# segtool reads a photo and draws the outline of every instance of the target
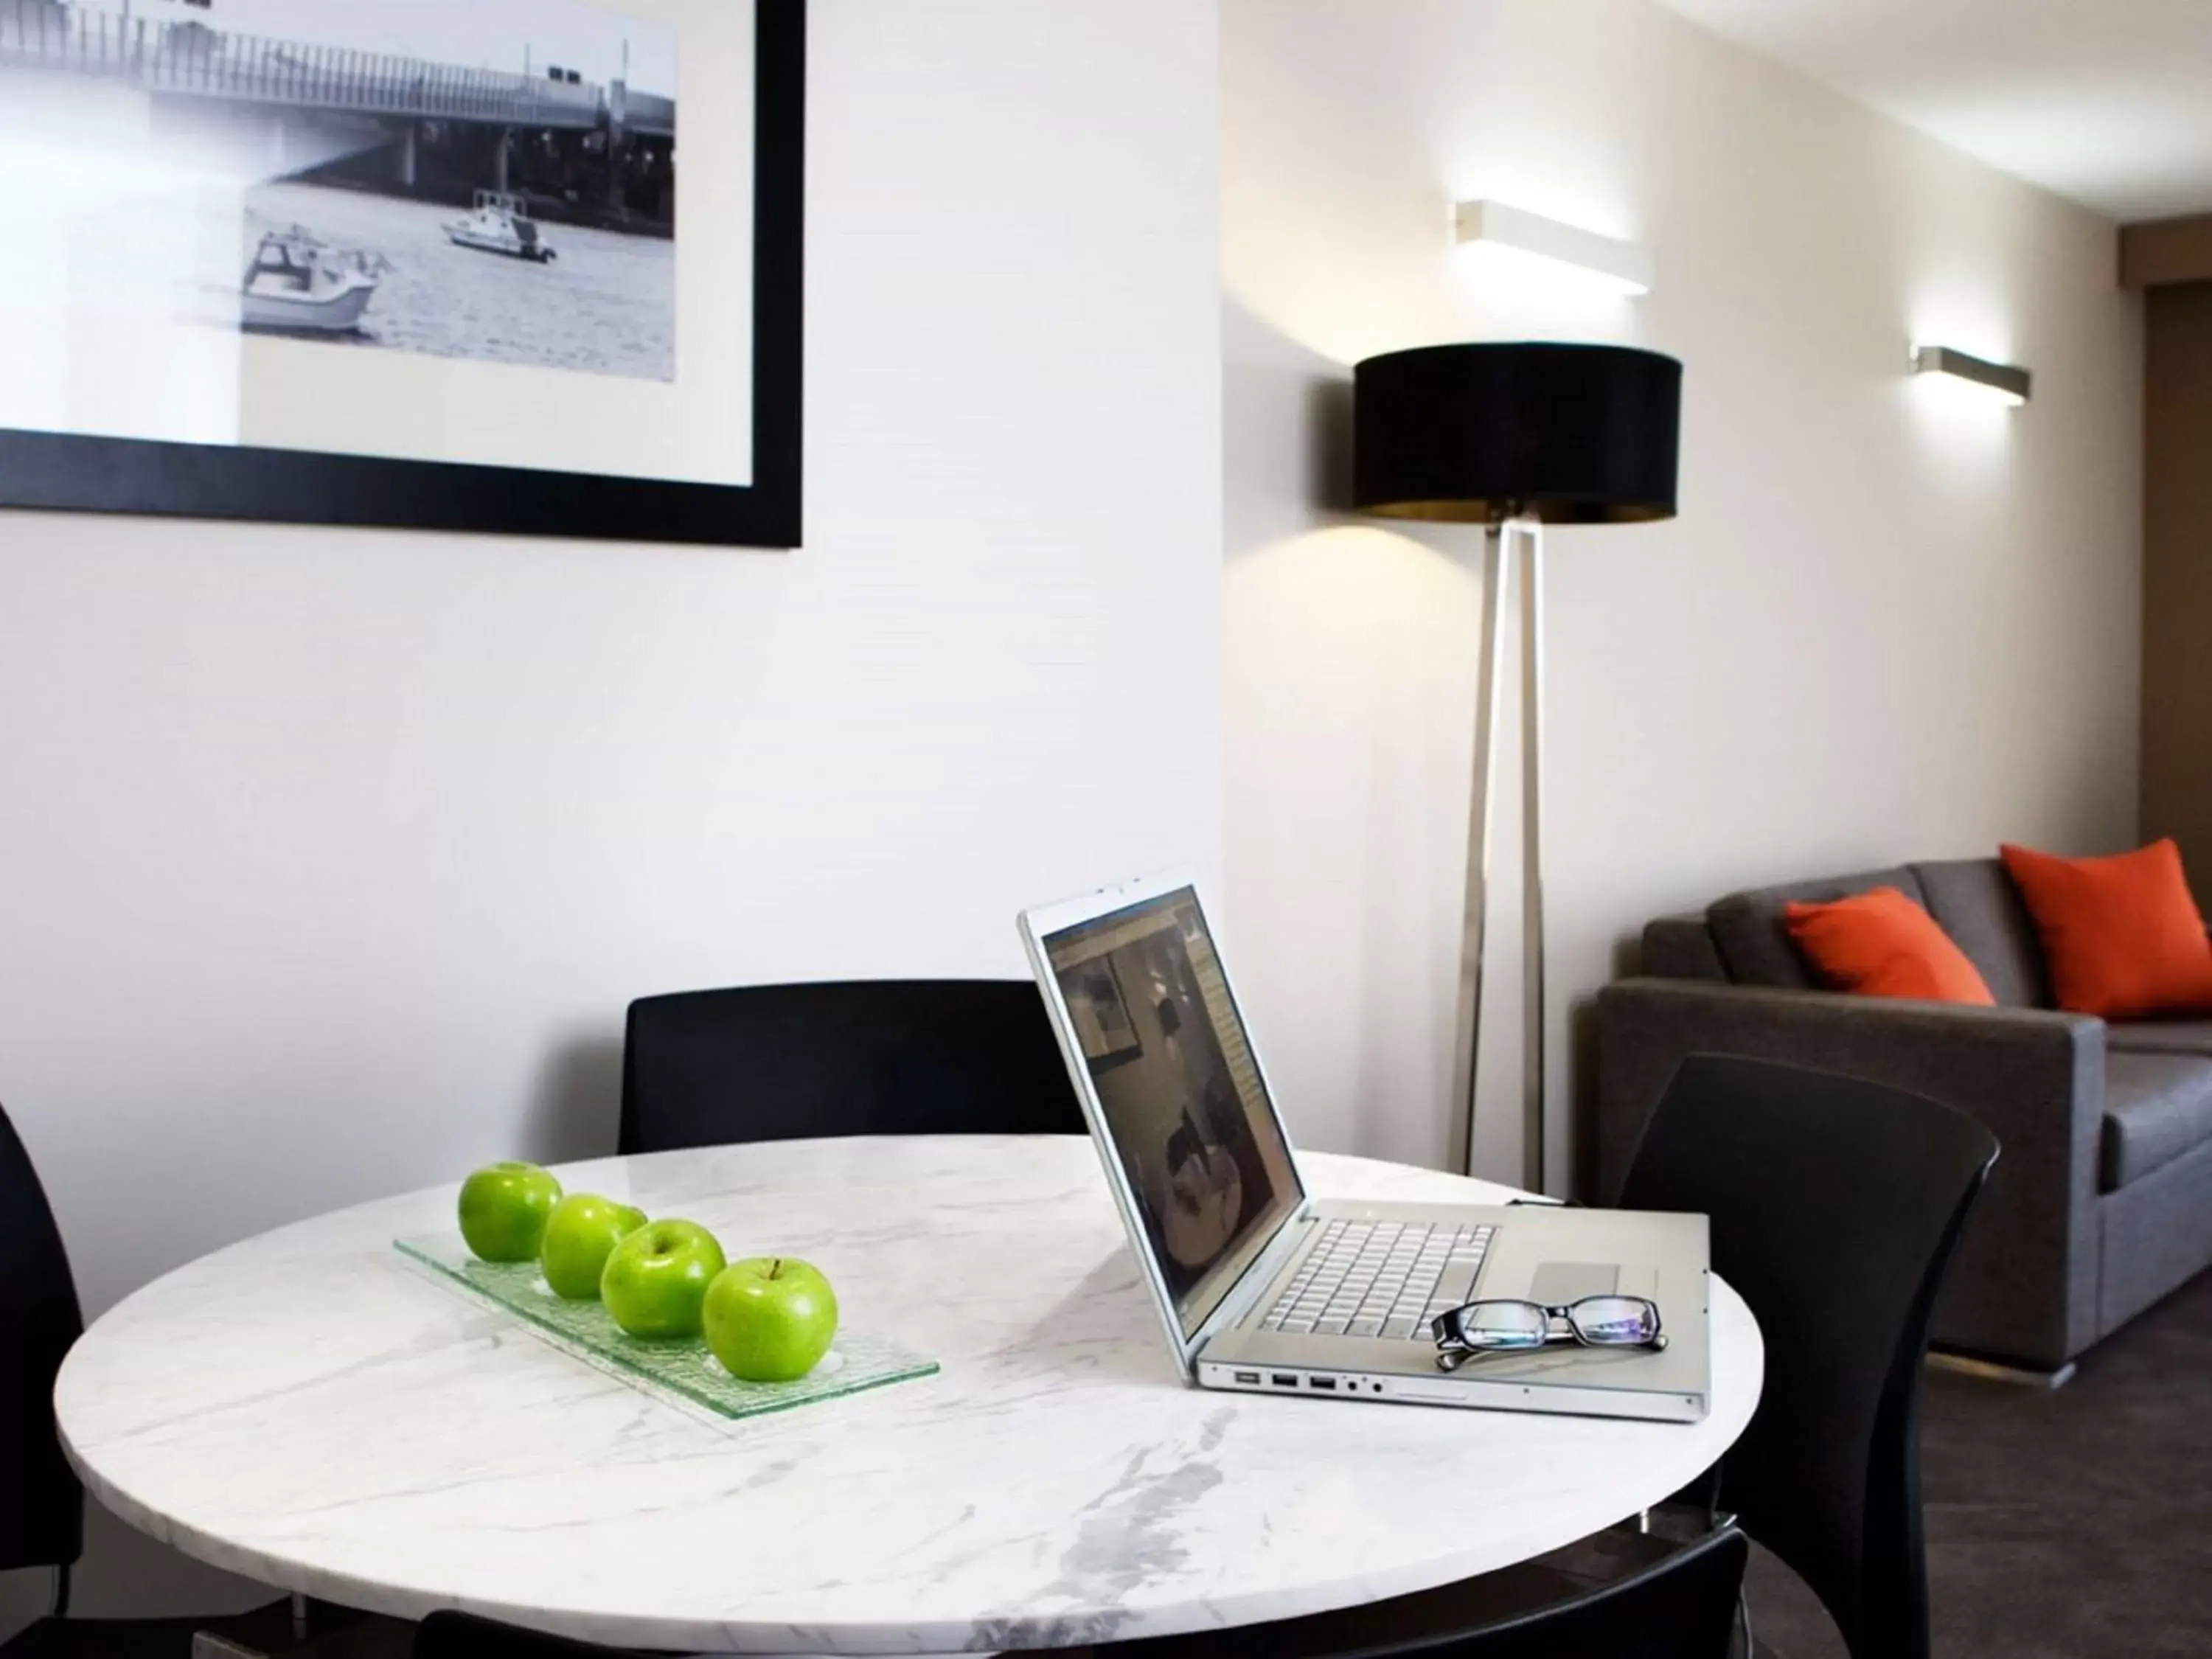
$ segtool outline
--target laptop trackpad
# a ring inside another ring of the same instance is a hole
[[[1569,1304],[1587,1297],[1614,1294],[1620,1290],[1620,1270],[1616,1265],[1565,1262],[1544,1262],[1538,1267],[1530,1283],[1528,1299],[1553,1307]]]

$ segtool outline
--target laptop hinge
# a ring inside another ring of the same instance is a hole
[[[1307,1239],[1316,1218],[1311,1200],[1303,1198],[1258,1255],[1245,1267],[1188,1343],[1187,1352],[1194,1364],[1211,1337],[1240,1322]]]

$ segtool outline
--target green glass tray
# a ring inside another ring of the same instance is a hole
[[[700,1338],[645,1340],[623,1334],[599,1303],[562,1300],[545,1286],[536,1263],[502,1264],[481,1261],[468,1252],[457,1235],[434,1235],[395,1240],[396,1249],[450,1283],[515,1316],[561,1347],[590,1364],[650,1391],[660,1389],[725,1418],[737,1419],[781,1411],[938,1372],[939,1364],[888,1340],[840,1329],[829,1355],[805,1377],[791,1382],[765,1383],[739,1381],[720,1367]]]

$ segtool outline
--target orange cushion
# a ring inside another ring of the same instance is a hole
[[[1976,967],[1922,906],[1896,888],[1885,886],[1828,903],[1788,903],[1784,917],[1790,934],[1821,976],[1835,988],[1870,996],[1906,998],[1991,1006],[1996,1000]]]
[[[2060,1008],[2114,1018],[2212,1011],[2212,944],[2186,882],[2178,846],[2167,838],[2135,852],[2111,857],[2069,860],[2006,844],[2000,852],[2037,925]]]

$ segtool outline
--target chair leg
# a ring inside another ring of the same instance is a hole
[[[1742,1649],[1744,1659],[1757,1659],[1757,1652],[1747,1590],[1740,1590],[1737,1603],[1738,1620],[1742,1638]]]
[[[70,1601],[72,1569],[69,1563],[57,1565],[54,1570],[55,1581],[52,1616],[62,1620],[67,1616]]]

